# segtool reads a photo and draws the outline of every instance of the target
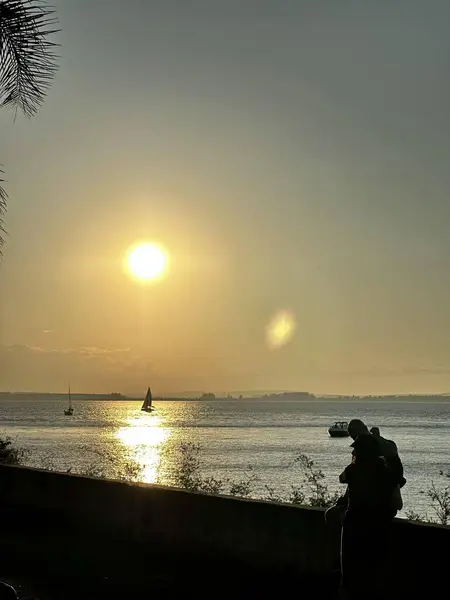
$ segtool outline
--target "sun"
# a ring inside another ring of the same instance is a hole
[[[137,279],[143,281],[151,281],[159,278],[165,273],[167,266],[167,257],[165,252],[157,245],[149,243],[143,243],[133,247],[128,253],[127,262],[128,271]]]

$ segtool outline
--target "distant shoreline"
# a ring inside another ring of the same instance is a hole
[[[301,392],[297,393],[291,393],[267,394],[263,395],[217,396],[205,395],[205,397],[179,396],[153,396],[153,402],[214,402],[267,401],[304,402],[355,402],[359,401],[376,402],[420,402],[435,401],[450,402],[450,394],[371,395],[352,396],[340,395],[315,395]],[[18,392],[0,392],[0,401],[64,401],[68,398],[66,393]],[[119,394],[72,394],[72,400],[78,401],[129,402],[142,402],[143,397],[132,395],[128,396]]]

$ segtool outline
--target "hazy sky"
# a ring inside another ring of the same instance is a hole
[[[155,393],[180,390],[293,389],[330,393],[450,392],[450,5],[448,0],[158,0],[54,0],[62,26],[60,71],[43,108],[31,122],[1,111],[0,157],[7,174],[11,202],[7,220],[9,234],[0,271],[0,389],[64,391],[70,379],[74,391],[137,392],[152,384]],[[171,252],[169,276],[150,286],[137,285],[122,269],[122,255],[129,245],[143,238],[161,243]],[[282,309],[294,314],[297,326],[289,343],[275,351],[267,346],[266,325]]]

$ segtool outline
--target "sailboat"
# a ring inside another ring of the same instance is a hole
[[[68,416],[72,416],[74,411],[71,400],[71,393],[70,386],[69,384],[68,398],[69,404],[68,409],[65,409],[64,411],[64,415]]]
[[[142,406],[141,410],[146,412],[150,412],[154,411],[154,409],[152,405],[152,395],[150,387],[149,387]]]

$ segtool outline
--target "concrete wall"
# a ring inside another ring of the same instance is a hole
[[[97,572],[131,571],[141,573],[149,570],[149,565],[158,563],[158,572],[184,569],[189,572],[201,565],[203,571],[222,573],[226,571],[228,580],[246,573],[256,577],[265,574],[279,580],[325,577],[332,569],[337,543],[325,526],[322,510],[212,496],[157,486],[137,485],[0,465],[0,512],[3,522],[2,533],[4,542],[0,551],[0,562],[14,562],[17,558],[29,565],[58,570],[68,562],[82,566],[83,570]],[[425,582],[429,588],[441,576],[445,561],[449,558],[450,528],[413,524],[396,520],[393,529],[393,550],[398,562],[400,588],[415,589]]]

